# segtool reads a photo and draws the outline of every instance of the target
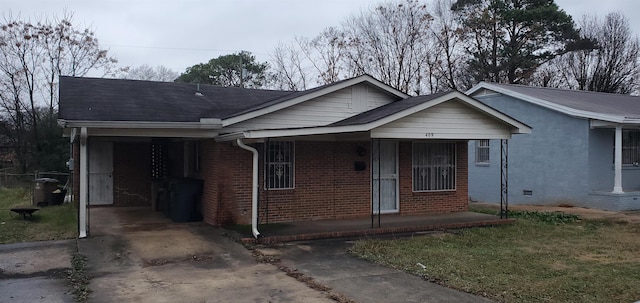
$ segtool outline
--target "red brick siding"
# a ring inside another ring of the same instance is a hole
[[[151,180],[150,143],[126,142],[114,142],[113,147],[113,168],[114,206],[151,206]]]
[[[290,222],[295,221],[360,217],[367,216],[371,213],[370,152],[370,142],[314,142],[296,141],[295,146],[295,189],[264,191],[264,160],[260,154],[259,175],[259,217],[260,223]],[[201,176],[205,181],[203,197],[203,211],[206,223],[217,225],[236,224],[249,224],[251,220],[251,182],[252,164],[251,153],[229,143],[217,143],[213,141],[201,142]],[[399,142],[400,213],[406,215],[463,211],[467,209],[467,142],[457,142],[457,186],[456,191],[424,193],[413,193],[411,185],[411,142]],[[366,169],[362,171],[355,171],[354,161],[365,161]],[[365,156],[358,155],[357,151],[358,147],[364,147],[366,151]]]
[[[219,202],[217,182],[217,172],[219,160],[216,162],[217,154],[216,156],[215,144],[216,144],[214,140],[209,140],[205,141],[201,141],[199,146],[200,148],[199,152],[200,156],[200,177],[204,180],[202,198],[202,211],[205,222],[212,225],[217,225],[218,210]]]
[[[424,192],[413,192],[412,185],[412,142],[400,142],[399,150],[400,206],[400,214],[411,215],[465,211],[468,209],[468,188],[467,145],[467,141],[461,141],[456,144],[457,163],[456,176],[456,191]]]
[[[200,157],[201,161],[200,176],[204,180],[203,197],[202,195],[204,221],[213,225],[226,225],[236,223],[249,224],[251,219],[251,208],[252,154],[248,151],[244,150],[229,143],[220,143],[210,140],[201,142],[200,147]]]
[[[275,190],[264,191],[263,174],[264,163],[260,164],[260,221],[269,223],[309,220],[357,217],[365,216],[370,213],[370,199],[369,142],[310,142],[296,141],[295,146],[295,189]],[[362,171],[354,171],[354,161],[361,161],[366,163],[366,169]],[[367,152],[364,156],[359,156],[356,151],[359,146],[365,148]]]

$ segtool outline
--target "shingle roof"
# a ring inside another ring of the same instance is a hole
[[[627,118],[640,118],[640,97],[628,95],[575,90],[536,87],[519,85],[489,83],[489,85],[506,89],[516,93],[522,94],[559,105],[578,110],[601,114],[605,114],[619,116]]]
[[[269,101],[293,94],[299,94],[289,91],[281,91],[248,89],[233,87],[224,87],[208,85],[199,85],[199,91],[203,96],[196,95],[198,84],[95,78],[60,77],[60,91],[59,118],[69,120],[96,121],[139,121],[162,122],[198,122],[202,118],[223,118],[234,113],[243,111]]]
[[[432,100],[451,92],[452,91],[447,91],[428,95],[411,97],[394,102],[359,114],[354,116],[334,123],[328,126],[344,126],[365,124],[370,123],[394,114],[415,106]]]

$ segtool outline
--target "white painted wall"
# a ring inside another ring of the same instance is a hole
[[[229,133],[247,130],[257,130],[324,126],[350,117],[392,102],[398,98],[390,95],[372,86],[363,83],[340,90],[318,98],[306,101],[300,104],[258,117],[232,125],[228,126],[221,130],[221,133]]]
[[[508,125],[498,122],[494,119],[464,104],[460,101],[455,100],[451,100],[426,109],[377,128],[371,131],[372,138],[438,139],[479,139],[510,138],[511,129]]]

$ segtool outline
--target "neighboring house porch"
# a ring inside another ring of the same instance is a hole
[[[484,103],[523,121],[534,129],[531,135],[514,138],[509,149],[509,202],[517,204],[564,204],[618,211],[640,209],[640,168],[638,164],[640,157],[640,97],[625,95],[490,83],[482,82],[467,93]],[[499,172],[499,144],[495,140],[470,141],[470,196],[473,200],[494,202],[499,199],[499,184],[492,180]]]

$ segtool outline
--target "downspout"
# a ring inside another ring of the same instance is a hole
[[[255,148],[245,145],[242,141],[242,139],[237,139],[236,141],[239,147],[246,150],[251,151],[253,155],[253,163],[252,186],[252,219],[251,223],[252,227],[252,233],[256,239],[261,235],[257,228],[258,222],[258,166],[259,156],[258,152]]]
[[[79,222],[79,238],[86,238],[88,234],[88,213],[87,209],[88,199],[88,163],[87,140],[88,135],[87,132],[87,128],[81,127],[80,135],[79,168],[80,169],[79,176],[79,213],[78,224]]]

